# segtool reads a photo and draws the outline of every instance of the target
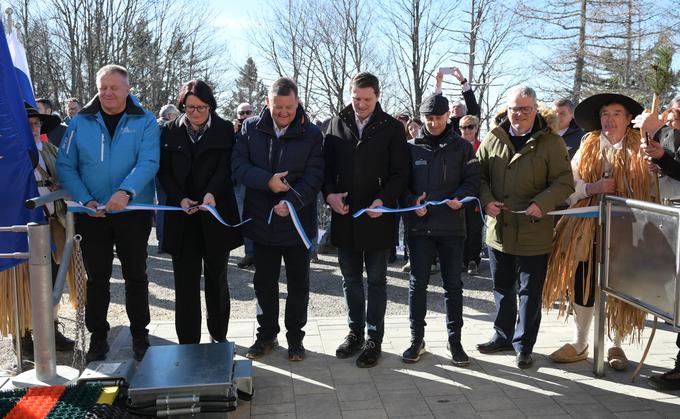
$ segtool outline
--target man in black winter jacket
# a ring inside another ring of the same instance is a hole
[[[310,256],[309,249],[296,228],[286,200],[295,209],[302,229],[309,240],[315,238],[316,197],[321,188],[323,173],[322,134],[306,115],[298,100],[297,86],[289,78],[280,78],[273,83],[266,98],[266,107],[259,116],[245,120],[233,152],[232,161],[234,177],[246,187],[243,218],[252,220],[243,226],[244,235],[254,242],[255,270],[253,283],[257,301],[257,318],[259,326],[256,340],[245,355],[251,359],[259,358],[277,345],[279,308],[278,283],[282,256],[286,267],[287,291],[285,321],[289,361],[301,361],[305,355],[303,341],[309,297],[309,274]]]
[[[425,123],[420,135],[409,145],[411,166],[411,175],[409,185],[401,200],[404,207],[419,205],[426,201],[438,201],[450,199],[446,204],[425,207],[409,213],[407,223],[411,265],[411,273],[409,285],[409,315],[412,341],[410,347],[402,354],[402,360],[408,363],[417,362],[425,351],[424,332],[427,307],[427,290],[430,274],[430,265],[435,255],[439,255],[444,291],[449,347],[453,363],[459,366],[469,365],[469,360],[461,344],[462,313],[463,301],[461,270],[466,232],[464,207],[460,200],[465,197],[478,195],[480,183],[480,166],[471,144],[460,137],[447,122],[449,116],[448,101],[443,95],[433,95],[424,99],[420,107],[421,116]]]
[[[394,214],[369,211],[356,218],[351,215],[362,208],[375,208],[381,206],[395,208],[399,197],[406,187],[409,171],[408,152],[403,125],[391,116],[382,111],[378,102],[380,92],[378,79],[370,73],[359,73],[351,80],[350,87],[352,105],[345,108],[331,122],[326,133],[324,151],[326,168],[323,191],[326,202],[332,207],[331,241],[338,249],[338,259],[343,278],[343,288],[347,305],[350,333],[336,351],[337,358],[346,358],[362,350],[355,363],[360,367],[373,367],[381,354],[381,344],[384,333],[384,316],[386,308],[386,280],[387,260],[391,248],[395,245],[393,232],[395,221]],[[366,304],[364,297],[363,271],[366,266],[368,295]],[[368,332],[368,340],[364,341],[364,328]]]
[[[553,102],[553,108],[558,118],[559,129],[558,134],[564,139],[569,155],[570,160],[574,156],[580,145],[582,139],[586,133],[583,129],[579,127],[574,119],[574,114],[575,104],[569,99],[558,99]]]

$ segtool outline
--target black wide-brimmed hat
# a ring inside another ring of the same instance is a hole
[[[28,118],[35,117],[40,119],[42,123],[41,130],[41,134],[47,133],[55,128],[61,124],[61,120],[58,116],[50,114],[42,114],[40,113],[28,103],[24,102],[25,109],[27,113]]]
[[[599,112],[603,106],[609,105],[615,103],[622,105],[631,113],[633,118],[643,112],[643,106],[633,99],[624,95],[612,93],[603,93],[591,96],[585,99],[577,105],[574,111],[574,119],[579,126],[586,131],[593,131],[601,129],[601,125]]]

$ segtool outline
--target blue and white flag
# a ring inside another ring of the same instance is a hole
[[[16,78],[20,89],[21,95],[24,101],[29,103],[32,107],[36,108],[36,102],[32,88],[32,84],[28,67],[25,49],[22,43],[20,41],[16,29],[12,28],[12,32],[7,37],[7,43],[12,62],[16,73]]]
[[[39,196],[29,153],[38,154],[29,125],[9,49],[4,37],[0,37],[0,226],[24,225],[30,222],[45,222],[42,208],[29,210],[24,207],[24,200]],[[28,248],[26,233],[14,233],[0,232],[0,253],[26,252]],[[0,272],[24,261],[22,260],[10,259],[0,259]],[[4,27],[0,21],[0,31],[4,32]]]

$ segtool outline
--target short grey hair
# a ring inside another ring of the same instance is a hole
[[[536,91],[532,88],[528,86],[524,85],[517,85],[511,88],[510,88],[506,95],[506,99],[508,102],[513,99],[520,97],[531,97],[536,103],[537,97]]]
[[[298,91],[296,83],[291,79],[286,77],[282,77],[273,82],[269,90],[269,96],[287,96],[291,94],[291,92],[294,93],[295,97],[298,98]]]
[[[574,112],[575,106],[572,100],[571,100],[567,98],[561,98],[563,99],[558,99],[553,102],[554,107],[561,107],[565,106],[569,108],[572,113]]]
[[[160,118],[164,120],[168,120],[168,114],[173,113],[177,115],[181,114],[180,113],[176,106],[172,104],[166,104],[160,109],[159,114]]]
[[[678,95],[674,97],[671,102],[671,107],[677,103],[680,103],[680,95]]]
[[[452,109],[454,108],[452,107],[458,106],[462,107],[464,113],[467,113],[467,107],[465,101],[461,100],[459,100],[457,101],[452,103],[450,107]]]
[[[120,65],[114,64],[108,64],[99,69],[96,74],[96,78],[97,84],[101,77],[108,74],[115,73],[122,75],[126,83],[129,83],[129,75],[128,70],[124,67]]]

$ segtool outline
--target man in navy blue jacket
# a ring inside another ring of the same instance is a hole
[[[438,201],[450,199],[446,204],[425,207],[409,213],[407,220],[411,267],[409,287],[409,315],[412,339],[410,347],[403,353],[402,360],[408,363],[417,362],[425,351],[424,332],[427,307],[427,287],[429,283],[431,261],[438,255],[441,265],[441,273],[443,282],[449,347],[452,361],[457,366],[469,365],[469,360],[461,344],[461,338],[463,297],[460,267],[462,263],[466,231],[464,206],[460,201],[464,196],[478,196],[480,181],[480,166],[470,143],[459,136],[452,125],[447,123],[449,116],[449,102],[443,95],[435,94],[424,99],[420,107],[420,113],[425,124],[419,136],[409,143],[411,174],[409,184],[401,200],[402,207],[419,205],[426,201]]]
[[[259,358],[278,345],[277,336],[280,330],[278,322],[279,310],[278,282],[282,256],[286,267],[287,291],[285,321],[289,361],[301,361],[305,355],[303,342],[309,296],[309,275],[310,253],[295,225],[287,203],[295,209],[301,229],[308,238],[315,239],[316,197],[321,188],[324,168],[321,131],[308,118],[299,102],[297,87],[289,78],[280,78],[273,83],[265,100],[266,107],[259,116],[245,121],[232,156],[234,179],[246,186],[243,218],[252,220],[243,226],[245,236],[253,241],[255,262],[254,286],[257,302],[257,318],[259,326],[256,340],[245,355],[251,359]]]

